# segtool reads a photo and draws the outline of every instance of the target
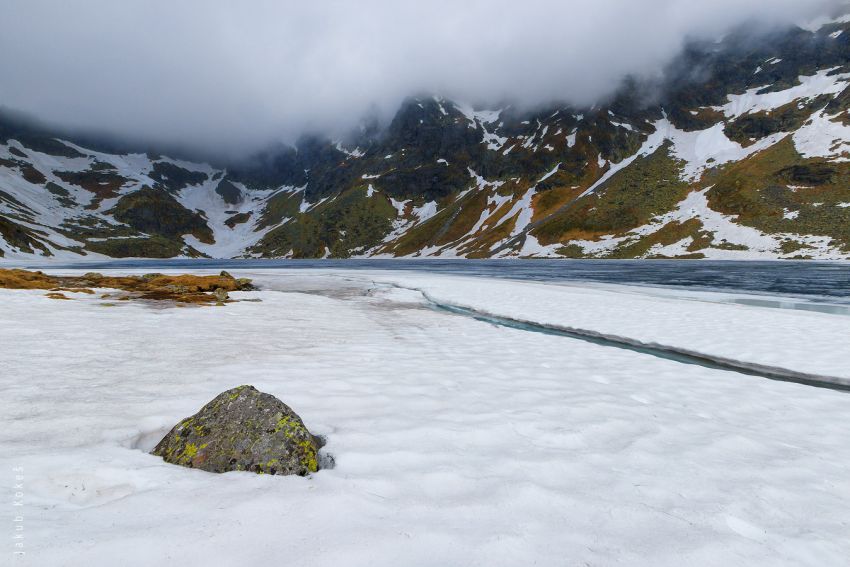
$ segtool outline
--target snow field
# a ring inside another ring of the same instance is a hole
[[[478,301],[493,310],[521,309],[531,316],[596,310],[595,295],[615,303],[616,294],[513,282],[374,273],[251,273],[268,291],[245,294],[264,302],[231,304],[223,308],[156,308],[131,302],[105,308],[89,295],[73,301],[49,301],[41,292],[0,290],[0,380],[6,395],[0,398],[0,459],[5,470],[25,466],[27,555],[19,565],[227,565],[276,561],[309,566],[614,565],[842,565],[850,553],[845,514],[850,504],[850,447],[846,442],[846,394],[716,371],[558,337],[501,328],[424,308],[421,294],[391,284],[413,285],[453,300]],[[314,433],[326,435],[336,466],[307,478],[207,473],[176,467],[146,453],[166,430],[224,389],[247,382],[289,403]],[[671,317],[666,299],[622,295],[625,300]],[[680,322],[702,313],[728,314],[723,305],[705,303],[703,311],[682,313]],[[812,329],[803,313],[795,313],[802,336]]]

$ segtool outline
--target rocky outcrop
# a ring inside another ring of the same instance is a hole
[[[191,171],[171,163],[167,162],[155,162],[149,177],[156,182],[156,188],[162,188],[171,193],[175,193],[188,186],[199,185],[208,179],[208,174],[201,172]]]
[[[138,191],[122,197],[111,211],[117,220],[121,221],[142,232],[170,238],[176,238],[184,234],[191,234],[197,237],[201,242],[210,243],[214,242],[212,232],[201,215],[185,208],[172,196],[166,191],[145,187]]]
[[[223,179],[217,184],[215,191],[224,201],[226,204],[235,205],[242,201],[243,196],[239,188],[237,187],[227,179]]]
[[[212,472],[249,471],[263,474],[304,476],[318,470],[318,452],[320,444],[307,429],[299,416],[288,406],[272,395],[260,392],[250,385],[243,385],[221,393],[194,415],[181,421],[161,440],[152,453],[171,463]]]

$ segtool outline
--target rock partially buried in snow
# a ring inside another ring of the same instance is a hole
[[[318,470],[318,450],[321,444],[307,429],[298,415],[289,407],[274,396],[260,392],[252,386],[243,385],[221,393],[194,415],[181,421],[158,443],[152,453],[171,463],[218,473],[233,471],[250,471],[262,474],[293,475],[304,476]]]

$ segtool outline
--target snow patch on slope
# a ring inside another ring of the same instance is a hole
[[[276,226],[271,226],[258,230],[260,214],[266,199],[277,190],[248,190],[242,183],[232,182],[240,191],[244,197],[241,202],[235,205],[226,203],[215,190],[220,180],[211,179],[200,185],[183,188],[177,196],[181,204],[190,210],[199,211],[206,219],[208,225],[213,232],[214,244],[204,244],[192,235],[184,235],[183,240],[198,251],[215,258],[230,258],[244,256],[247,249],[258,243],[264,235]],[[224,223],[235,214],[250,214],[248,221],[236,224],[231,228]],[[295,187],[287,187],[283,190],[295,190]]]
[[[683,223],[693,219],[699,220],[703,231],[712,234],[714,247],[686,250],[694,240],[690,236],[670,245],[655,245],[647,251],[646,256],[663,255],[672,257],[700,252],[708,259],[756,259],[792,257],[802,253],[819,260],[850,259],[850,254],[840,252],[834,245],[830,237],[789,233],[768,234],[736,222],[736,217],[722,214],[710,208],[707,197],[710,187],[700,191],[692,191],[674,210],[654,218],[647,224],[632,230],[620,237],[605,236],[596,241],[586,240],[574,240],[569,243],[580,246],[585,254],[603,257],[619,247],[655,233],[671,222]],[[781,252],[781,244],[787,241],[800,243],[805,249],[785,254]]]
[[[758,87],[751,89],[740,95],[732,94],[728,95],[729,102],[722,106],[712,107],[712,109],[722,112],[728,118],[736,118],[746,114],[773,110],[797,100],[810,100],[824,94],[839,94],[847,85],[847,81],[850,77],[848,73],[829,75],[835,68],[821,70],[814,75],[799,77],[800,84],[782,91],[763,93],[759,94],[764,87]]]
[[[742,160],[779,142],[786,134],[773,134],[745,148],[738,143],[729,139],[724,132],[724,123],[719,123],[705,130],[689,132],[677,129],[669,121],[665,120],[655,124],[656,128],[662,130],[665,138],[673,142],[673,156],[685,162],[682,174],[682,179],[690,182],[697,181],[706,169],[728,163]]]
[[[482,142],[486,144],[489,150],[496,151],[500,150],[509,139],[505,137],[495,134],[495,128],[491,125],[499,120],[502,110],[484,110],[476,111],[470,105],[463,103],[454,103],[455,108],[469,121],[469,127],[472,128],[480,127],[483,133]]]
[[[794,144],[798,152],[805,158],[822,157],[838,162],[845,162],[850,161],[850,127],[826,115],[825,110],[821,110],[817,113],[799,129],[793,135]]]

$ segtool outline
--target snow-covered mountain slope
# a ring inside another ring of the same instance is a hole
[[[479,257],[531,256],[566,257],[850,258],[850,22],[844,17],[778,33],[758,43],[736,33],[719,43],[692,44],[667,72],[662,85],[628,81],[613,100],[586,110],[557,105],[531,112],[510,108],[482,109],[432,96],[408,99],[386,129],[369,124],[346,140],[303,138],[296,148],[278,149],[242,165],[223,167],[146,153],[106,153],[12,121],[0,121],[0,255],[5,257],[54,256],[170,257],[179,256],[243,257],[412,256]]]

